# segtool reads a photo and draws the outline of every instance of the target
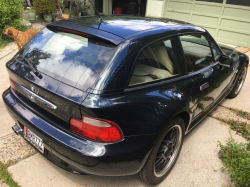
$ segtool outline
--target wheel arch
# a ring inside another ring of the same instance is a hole
[[[191,114],[187,111],[180,111],[182,112],[178,112],[172,119],[177,118],[175,117],[180,117],[184,120],[185,126],[185,131],[187,131],[187,129],[190,123],[191,119]]]

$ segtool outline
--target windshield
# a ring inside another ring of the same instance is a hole
[[[72,86],[85,90],[92,86],[94,82],[104,68],[110,58],[114,52],[116,46],[102,41],[90,39],[85,37],[69,33],[61,32],[54,32],[48,29],[49,28],[45,28],[37,34],[28,44],[19,51],[19,55],[29,60],[32,65],[40,71],[40,72]],[[22,59],[20,56],[20,60]]]

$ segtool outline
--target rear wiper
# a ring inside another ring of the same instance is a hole
[[[34,74],[39,78],[42,79],[42,75],[41,74],[29,61],[29,60],[23,57],[18,54],[15,58],[16,60],[20,62],[17,58],[20,56],[21,57],[26,61],[28,65],[31,69]]]

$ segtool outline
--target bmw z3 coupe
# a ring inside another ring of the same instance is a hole
[[[6,65],[9,74],[10,86],[2,95],[6,107],[15,122],[13,130],[33,146],[46,158],[58,166],[72,173],[108,176],[119,176],[137,174],[148,184],[157,185],[165,179],[173,167],[181,151],[184,136],[192,129],[215,107],[226,97],[234,98],[239,94],[246,78],[249,59],[246,55],[227,46],[217,44],[211,35],[203,28],[184,22],[162,18],[149,18],[133,16],[103,16],[102,20],[96,16],[88,16],[59,21],[49,24],[28,42]]]

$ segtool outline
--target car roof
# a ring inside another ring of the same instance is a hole
[[[178,30],[183,29],[188,29],[201,30],[201,28],[186,22],[175,20],[164,18],[153,18],[137,16],[118,15],[109,15],[105,16],[102,16],[103,21],[100,25],[98,21],[98,16],[86,16],[64,20],[53,23],[47,26],[59,26],[83,32],[97,36],[110,41],[118,45],[118,44],[129,36],[137,33],[158,28],[165,27],[171,30],[171,28],[178,26]]]

